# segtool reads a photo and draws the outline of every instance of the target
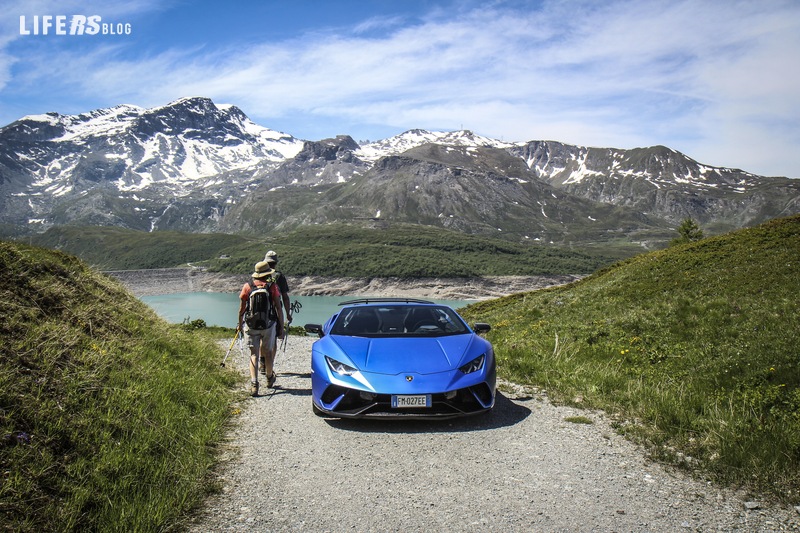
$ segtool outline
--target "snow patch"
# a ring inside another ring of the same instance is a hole
[[[458,147],[465,148],[467,154],[473,154],[479,147],[506,148],[514,147],[515,143],[508,143],[475,134],[467,130],[461,130],[450,132],[433,132],[425,130],[416,129],[410,130],[393,137],[360,146],[354,153],[359,159],[369,163],[373,163],[382,157],[398,155],[410,149],[429,143],[445,145],[448,152],[453,151]]]

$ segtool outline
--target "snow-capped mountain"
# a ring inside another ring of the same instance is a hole
[[[156,226],[164,211],[182,198],[201,197],[214,198],[219,202],[236,201],[245,189],[266,172],[299,152],[303,146],[303,141],[255,124],[236,106],[216,105],[208,98],[184,98],[166,106],[149,109],[126,105],[75,115],[49,114],[26,116],[0,130],[0,187],[3,191],[2,222],[14,224],[41,223],[44,227],[77,219],[86,222],[128,225],[139,228]],[[135,218],[148,219],[147,223],[134,222]],[[210,224],[201,222],[200,228],[207,229]]]
[[[156,183],[169,183],[177,194],[190,188],[192,183],[230,171],[254,169],[267,163],[278,163],[297,154],[304,144],[293,137],[256,125],[233,105],[217,106],[207,98],[185,98],[166,106],[150,109],[127,105],[71,116],[51,114],[27,116],[3,129],[3,141],[23,143],[33,150],[36,144],[25,141],[38,140],[66,148],[47,154],[22,150],[16,153],[35,180],[32,185],[44,193],[62,195],[74,190],[74,184],[64,179],[64,175],[73,175],[79,170],[88,170],[99,179],[112,181],[120,191],[144,189]]]
[[[800,180],[759,176],[737,169],[704,165],[672,149],[662,146],[624,150],[608,148],[587,148],[550,141],[533,141],[511,148],[510,152],[523,158],[535,175],[562,190],[589,200],[625,207],[664,218],[673,224],[689,216],[707,225],[719,225],[720,229],[729,229],[755,224],[773,217],[786,216],[800,211]]]
[[[508,143],[477,135],[468,130],[462,130],[451,132],[434,132],[418,129],[413,129],[390,138],[369,143],[359,147],[354,154],[362,160],[368,162],[373,162],[385,156],[396,155],[424,144],[438,144],[450,146],[469,147],[475,147],[511,148],[515,144]]]
[[[257,125],[234,105],[216,105],[209,99],[196,96],[151,109],[125,105],[74,115],[47,114],[27,116],[0,129],[0,228],[5,235],[17,235],[61,224],[117,225],[142,230],[169,229],[185,231],[266,231],[306,224],[377,219],[455,227],[470,232],[505,231],[523,237],[552,239],[569,234],[576,227],[589,240],[625,227],[627,232],[673,226],[688,215],[721,231],[800,211],[800,180],[762,177],[738,170],[706,166],[664,146],[626,150],[572,146],[552,141],[506,142],[477,135],[469,131],[435,132],[416,130],[360,146],[348,135],[317,141],[306,141]]]

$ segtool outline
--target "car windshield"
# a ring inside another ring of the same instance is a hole
[[[382,337],[384,336],[397,337],[436,336],[463,334],[469,331],[466,325],[457,313],[448,307],[432,305],[403,305],[358,306],[345,308],[341,311],[330,332],[335,335]]]

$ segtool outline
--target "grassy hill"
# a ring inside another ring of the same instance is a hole
[[[56,226],[46,232],[29,237],[31,243],[43,247],[61,250],[77,256],[94,267],[103,270],[120,270],[174,267],[219,256],[225,249],[249,242],[245,237],[222,234],[190,234],[170,231],[146,232],[111,226]]]
[[[195,504],[208,490],[208,470],[213,461],[213,444],[220,441],[232,410],[234,375],[219,368],[219,349],[213,341],[169,325],[115,281],[92,270],[71,255],[0,240],[0,464],[3,474],[0,484],[0,529],[7,531],[157,531]]]
[[[370,228],[342,224],[301,228],[285,236],[276,236],[269,241],[281,255],[281,266],[288,275],[323,275],[349,277],[447,277],[451,278],[508,275],[580,274],[589,273],[639,251],[630,247],[595,249],[573,249],[567,246],[517,242],[465,234],[458,231],[408,224],[391,224]]]
[[[585,274],[639,252],[640,248],[629,244],[607,245],[602,248],[573,249],[569,246],[519,242],[469,235],[456,231],[416,225],[394,224],[366,227],[355,225],[335,224],[305,227],[285,234],[253,236],[167,232],[144,232],[113,227],[88,227],[66,226],[56,227],[29,239],[36,245],[66,251],[103,270],[145,269],[182,266],[188,262],[208,267],[212,270],[244,274],[250,272],[254,263],[269,249],[276,249],[281,257],[281,268],[288,276],[319,275],[346,277],[476,277],[487,275]]]
[[[694,468],[726,484],[742,485],[796,504],[800,503],[800,272],[800,217],[795,216],[746,230],[627,259],[568,286],[527,293],[473,305],[463,310],[468,319],[490,321],[501,377],[546,388],[555,400],[612,412],[621,431],[648,446],[654,456]],[[235,376],[219,368],[219,348],[208,337],[165,323],[117,283],[65,253],[0,240],[0,467],[0,526],[13,531],[117,530],[149,531],[162,529],[195,504],[209,488],[207,473],[233,407]],[[400,250],[431,249],[430,235],[408,233],[395,242],[378,239],[373,245],[395,258]],[[477,247],[483,258],[505,254],[491,241],[435,240],[443,254],[464,255],[461,245]],[[326,233],[316,232],[292,241],[275,240],[277,250],[328,245],[332,254],[351,243],[325,243]],[[342,263],[332,263],[330,275],[343,273]]]
[[[518,295],[473,305],[463,311],[469,319],[493,323],[489,337],[495,346],[501,376],[542,387],[557,400],[614,413],[622,432],[647,445],[654,456],[701,470],[722,482],[743,486],[800,504],[800,304],[800,216],[771,221],[761,226],[634,257],[567,286]]]

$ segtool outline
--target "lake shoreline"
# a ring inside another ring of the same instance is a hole
[[[287,276],[291,295],[304,296],[361,296],[384,297],[408,297],[453,300],[475,300],[495,298],[517,293],[565,284],[581,279],[580,275],[526,276],[487,276],[472,278],[417,278],[413,279],[391,278],[359,278],[312,276]],[[198,268],[170,268],[166,269],[111,271],[105,273],[117,279],[137,297],[196,292],[238,292],[249,277],[242,275],[206,271]]]

